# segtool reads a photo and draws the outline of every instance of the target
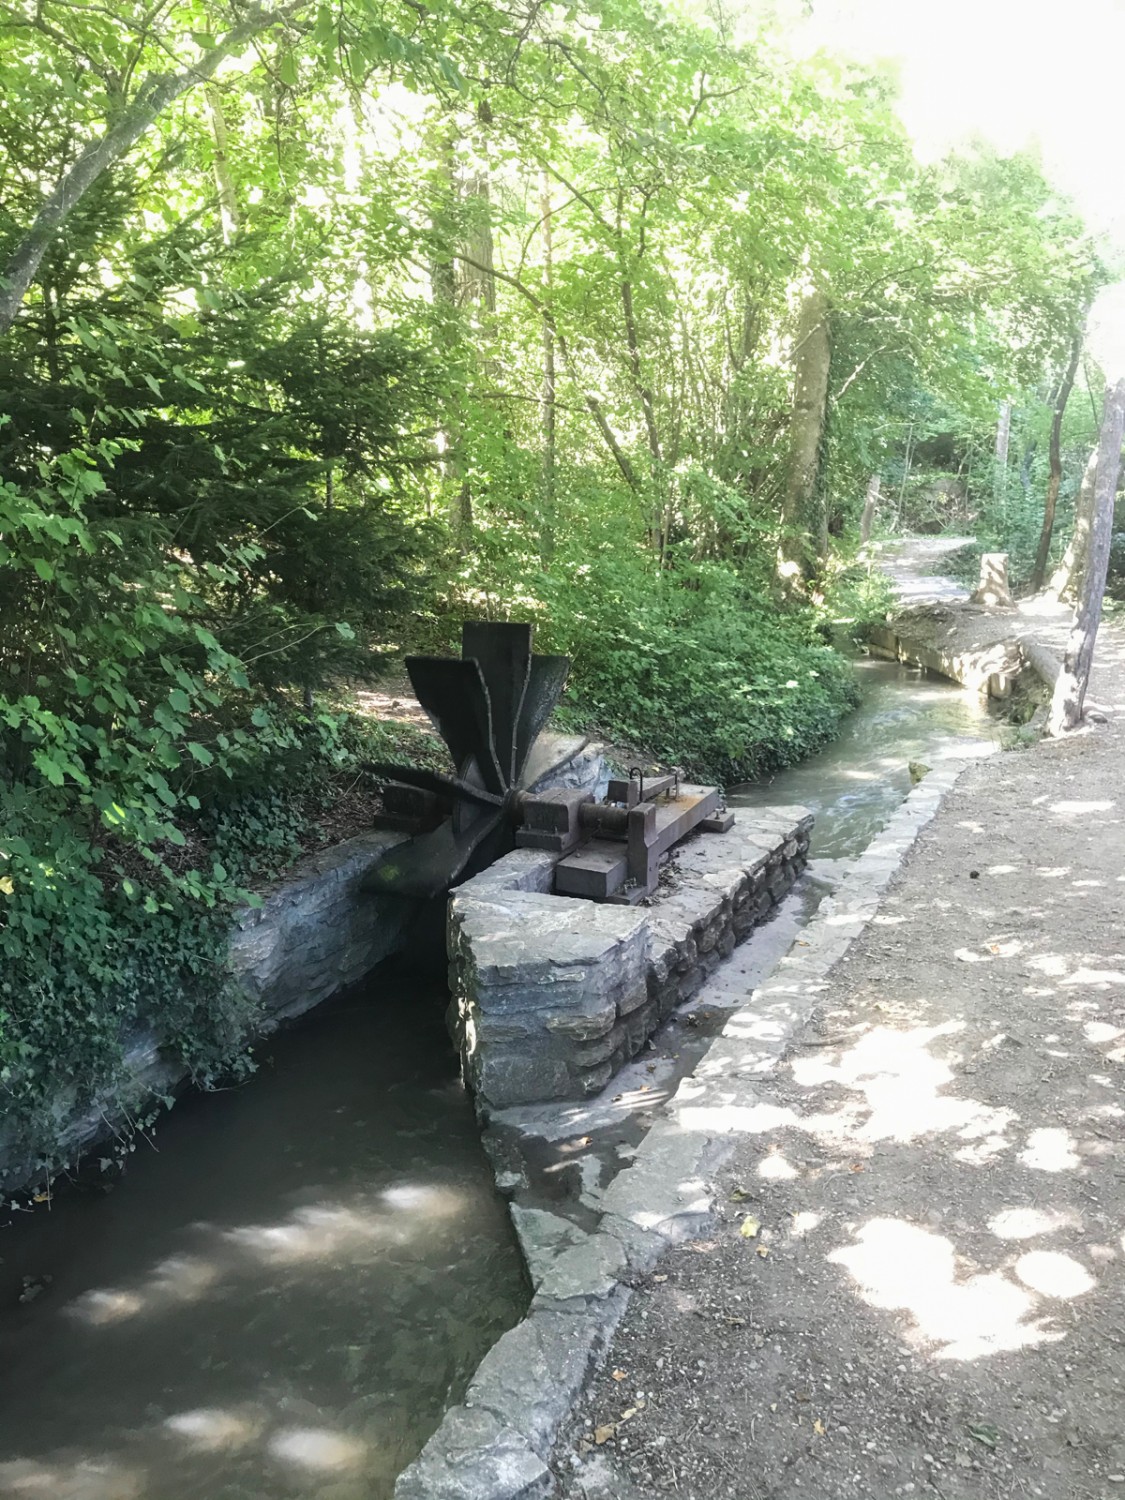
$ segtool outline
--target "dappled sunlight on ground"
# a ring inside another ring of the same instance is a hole
[[[811,1200],[835,1199],[830,1185],[839,1178],[884,1171],[903,1148],[934,1148],[964,1169],[1001,1170],[1005,1201],[971,1230],[972,1250],[961,1249],[959,1228],[935,1228],[929,1216],[946,1217],[940,1206],[914,1200],[905,1210],[844,1219],[845,1240],[831,1245],[830,1220],[813,1207],[794,1216],[791,1238],[823,1244],[826,1263],[846,1271],[853,1295],[871,1307],[898,1315],[907,1342],[942,1362],[969,1362],[1065,1339],[1058,1306],[1088,1297],[1097,1287],[1096,1269],[1118,1255],[1109,1243],[1094,1243],[1075,1253],[1086,1233],[1083,1218],[1064,1197],[1056,1204],[1045,1198],[1046,1182],[1087,1172],[1109,1144],[1078,1136],[1063,1125],[1039,1123],[1008,1104],[996,1104],[966,1083],[1018,1046],[1006,1031],[975,1032],[962,1015],[949,1016],[930,1025],[905,1024],[898,1016],[796,1049],[785,1068],[784,1102],[761,1097],[692,1105],[688,1088],[676,1115],[681,1129],[759,1138],[764,1149],[754,1173],[763,1184],[824,1184]],[[1000,937],[970,955],[976,963],[1019,960],[1063,987],[1112,986],[1121,976],[1052,951],[1029,959],[1022,940]],[[1124,1028],[1090,1017],[1103,1003],[1099,998],[1072,995],[1054,1019],[1073,1028],[1075,1045],[1101,1047],[1118,1040]],[[876,1010],[942,1013],[937,996],[908,1005],[876,1005]],[[1121,1106],[1090,1104],[1088,1117],[1118,1118]],[[814,1168],[801,1139],[815,1143]],[[1110,1082],[1091,1074],[1091,1087]]]
[[[912,1322],[911,1334],[945,1360],[967,1360],[1029,1346],[1062,1336],[1036,1319],[1037,1298],[997,1271],[966,1275],[958,1266],[954,1244],[946,1237],[901,1220],[875,1218],[858,1230],[854,1245],[831,1252],[826,1259],[847,1269],[861,1297],[874,1307],[906,1313]]]

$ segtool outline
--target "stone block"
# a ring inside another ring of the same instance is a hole
[[[485,1108],[584,1096],[604,1086],[615,1070],[636,1053],[673,1007],[690,997],[791,886],[803,858],[800,840],[812,825],[802,809],[764,816],[741,809],[728,834],[695,836],[677,852],[678,882],[658,891],[649,908],[604,905],[544,895],[530,888],[543,877],[526,861],[549,861],[544,851],[520,851],[520,861],[505,872],[500,860],[494,878],[473,880],[452,895],[449,918],[449,946],[456,1007],[454,1026],[462,1051],[465,1073]]]
[[[561,1039],[581,1044],[602,1036],[611,1028],[618,1014],[618,1008],[612,999],[591,1004],[586,1008],[579,1008],[584,1004],[581,1000],[571,1009],[550,1012],[544,1019],[543,1025],[548,1032]]]
[[[478,1049],[468,1063],[469,1081],[486,1102],[496,1108],[568,1097],[571,1078],[567,1063],[560,1058],[537,1055],[493,1055],[486,1049]]]
[[[394,1500],[547,1500],[554,1487],[551,1472],[522,1435],[486,1409],[461,1406],[448,1410],[439,1428],[415,1461],[400,1475],[394,1490]]]
[[[588,1070],[576,1070],[574,1075],[576,1086],[577,1097],[589,1097],[600,1092],[609,1082],[626,1060],[618,1050],[608,1061]],[[565,1097],[574,1097],[572,1093]]]
[[[484,1358],[466,1393],[465,1404],[470,1408],[482,1407],[499,1415],[525,1438],[531,1448],[544,1458],[549,1457],[555,1434],[584,1382],[599,1342],[597,1325],[592,1317],[539,1308],[503,1336]],[[563,1252],[562,1261],[573,1252]]]
[[[630,985],[617,999],[617,1016],[622,1017],[628,1016],[648,1001],[649,992],[647,977],[638,983]]]

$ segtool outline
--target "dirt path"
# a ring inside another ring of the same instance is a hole
[[[602,1371],[557,1451],[562,1493],[570,1500],[626,1500],[665,1492],[689,1500],[785,1500],[932,1495],[944,1500],[1100,1500],[1125,1493],[1125,847],[1125,714],[1093,734],[980,762],[965,773],[888,889],[879,915],[835,971],[819,1016],[763,1086],[717,1182],[721,1211],[709,1237],[678,1247],[638,1286]],[[1125,704],[1125,637],[1106,629],[1093,686],[1103,704]]]

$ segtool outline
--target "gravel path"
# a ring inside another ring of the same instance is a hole
[[[769,1078],[716,1183],[721,1208],[707,1237],[679,1246],[639,1282],[604,1366],[557,1448],[557,1467],[566,1500],[628,1500],[657,1493],[697,1500],[786,1500],[933,1495],[945,1500],[1096,1500],[1125,1495],[1125,1099],[1125,714],[1097,732],[980,762],[965,773],[889,888],[880,913],[836,970],[823,1010]],[[1125,704],[1125,637],[1106,628],[1092,690],[1104,705]]]

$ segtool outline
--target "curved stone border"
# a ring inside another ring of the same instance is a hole
[[[984,696],[1000,699],[1009,698],[1015,678],[1029,670],[1050,691],[1063,665],[1058,657],[1043,644],[1022,633],[959,652],[945,651],[901,633],[904,621],[893,621],[885,626],[870,626],[866,633],[866,642],[872,654],[932,671]]]
[[[825,995],[830,972],[873,917],[888,882],[969,762],[959,761],[931,772],[911,793],[821,906],[776,972],[734,1014],[643,1141],[633,1162],[595,1196],[602,1219],[590,1235],[560,1222],[553,1240],[539,1232],[535,1243],[538,1287],[527,1317],[498,1341],[479,1368],[461,1404],[450,1409],[418,1459],[398,1477],[394,1500],[546,1500],[555,1489],[550,1460],[557,1433],[590,1372],[604,1352],[626,1305],[625,1276],[651,1266],[667,1246],[701,1229],[712,1213],[709,1180],[748,1111],[760,1102],[755,1083],[774,1066]],[[531,1223],[514,1216],[522,1241],[530,1237]]]

